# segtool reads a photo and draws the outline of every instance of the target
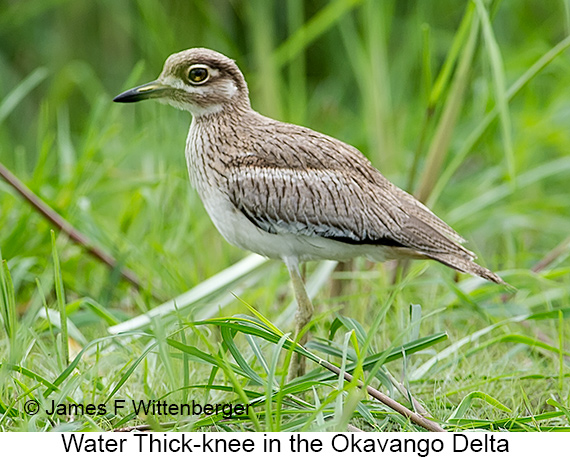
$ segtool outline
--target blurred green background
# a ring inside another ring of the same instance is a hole
[[[56,236],[67,303],[87,297],[121,321],[158,305],[152,293],[171,299],[246,256],[244,252],[227,244],[215,230],[188,181],[183,149],[191,114],[150,102],[126,106],[112,104],[112,97],[131,87],[155,79],[168,55],[190,47],[207,46],[236,59],[249,84],[253,108],[266,115],[311,127],[358,147],[395,184],[421,196],[434,211],[470,241],[467,247],[477,252],[481,261],[519,289],[512,299],[501,300],[500,288],[466,280],[467,290],[454,283],[454,273],[433,263],[415,262],[407,292],[397,298],[389,317],[395,325],[379,334],[383,344],[407,328],[409,303],[418,303],[438,316],[425,324],[429,330],[447,331],[459,339],[497,320],[520,314],[562,309],[567,317],[570,271],[567,259],[570,228],[570,61],[569,57],[570,1],[415,1],[331,0],[137,1],[0,0],[0,162],[78,229],[136,273],[145,287],[138,292],[64,236]],[[0,249],[11,272],[17,314],[31,325],[46,296],[48,306],[56,308],[50,224],[0,179]],[[532,372],[554,373],[557,398],[567,405],[568,387],[562,381],[569,368],[562,358],[570,326],[556,320],[508,331],[541,336],[561,353],[541,359],[529,348],[504,355],[505,347],[496,348],[495,359],[462,367],[469,378],[485,363],[485,377],[517,370],[527,362]],[[373,266],[361,260],[353,273],[337,273],[335,278],[344,284],[340,298],[331,297],[329,283],[315,301],[320,312],[347,302],[344,313],[364,323],[391,292],[394,264]],[[271,268],[262,282],[243,291],[243,297],[272,320],[290,297],[284,268]],[[82,308],[72,313],[71,319],[90,340],[106,334],[107,322]],[[550,381],[525,387],[543,397],[551,394]],[[551,252],[551,261],[537,273],[530,271]],[[44,337],[39,330],[26,338],[29,344]],[[511,392],[522,409],[518,385]],[[535,412],[543,411],[546,399],[539,398]],[[231,312],[245,312],[237,300]]]
[[[423,143],[421,139],[432,84],[448,55],[465,10],[466,2],[370,2],[360,1],[308,2],[297,1],[80,2],[48,1],[2,1],[0,12],[0,91],[4,101],[30,77],[36,87],[11,103],[3,103],[0,129],[1,161],[74,224],[123,257],[145,279],[155,275],[154,265],[161,264],[158,250],[176,264],[159,285],[169,292],[189,286],[227,261],[216,256],[238,257],[243,254],[226,247],[217,234],[208,239],[212,230],[187,183],[183,150],[190,115],[150,103],[134,107],[114,106],[110,99],[125,88],[156,78],[167,55],[194,46],[210,47],[235,58],[249,82],[253,107],[267,115],[302,124],[333,135],[360,148],[390,180],[412,192],[418,187],[408,185],[414,154],[419,150],[420,173],[437,122],[429,121]],[[495,268],[528,268],[570,232],[567,208],[568,173],[561,173],[509,193],[502,205],[466,213],[456,211],[476,196],[505,180],[507,170],[504,137],[496,121],[474,146],[433,207],[443,217],[455,207],[455,217],[447,222],[476,241],[475,250],[484,250],[484,259]],[[564,53],[532,80],[509,106],[511,145],[516,175],[521,175],[568,152],[568,55]],[[567,2],[526,1],[515,6],[505,2],[491,2],[490,9],[496,41],[502,56],[506,89],[567,33]],[[29,282],[42,270],[49,245],[48,226],[3,185],[1,215],[4,258],[28,257]],[[480,120],[497,102],[493,71],[484,39],[479,40],[467,87],[446,159],[448,163]],[[76,268],[90,268],[79,250],[68,253]],[[200,256],[200,244],[210,246],[217,255]],[[91,293],[101,286],[101,280],[88,282]],[[444,101],[443,95],[434,108],[436,120]],[[183,249],[173,238],[185,238]]]

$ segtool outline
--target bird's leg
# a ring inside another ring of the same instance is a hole
[[[293,287],[298,308],[295,317],[295,336],[299,335],[302,330],[311,320],[313,313],[313,305],[306,291],[304,283],[300,273],[298,259],[294,258],[286,258],[285,263],[288,269]],[[305,359],[296,353],[293,353],[291,363],[289,367],[288,378],[289,381],[304,374],[305,370]],[[307,341],[309,333],[305,333],[297,342],[303,346]]]

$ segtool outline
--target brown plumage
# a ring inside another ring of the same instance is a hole
[[[281,259],[287,264],[294,285],[301,316],[297,316],[297,331],[310,319],[311,305],[298,275],[298,261],[324,259],[344,260],[361,255],[380,261],[390,258],[431,258],[462,272],[470,273],[500,284],[505,284],[496,274],[474,262],[475,255],[461,245],[464,240],[451,228],[413,197],[391,183],[355,148],[331,137],[300,126],[281,122],[263,116],[251,108],[246,83],[241,72],[232,60],[212,50],[197,48],[170,55],[158,80],[118,95],[114,101],[130,102],[153,98],[191,112],[193,116],[186,147],[190,177],[216,227],[230,243],[266,256]]]
[[[326,238],[352,245],[382,246],[384,257],[429,257],[463,272],[472,273],[498,283],[503,283],[497,275],[473,262],[475,255],[460,244],[463,240],[458,234],[413,197],[390,183],[358,150],[335,139],[299,126],[277,122],[254,113],[251,120],[237,127],[236,136],[226,141],[232,142],[232,150],[241,151],[229,160],[224,175],[228,177],[226,187],[232,203],[260,228],[270,233],[292,232],[301,235]],[[253,137],[260,140],[244,145],[239,138]],[[370,248],[369,257],[379,260],[379,253]],[[324,256],[345,260],[340,254],[337,258],[330,252]],[[254,155],[244,154],[253,150]]]

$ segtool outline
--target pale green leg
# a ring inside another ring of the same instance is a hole
[[[301,331],[311,320],[313,313],[313,305],[306,291],[299,269],[299,264],[297,258],[286,258],[284,260],[290,275],[298,307],[295,316],[295,336],[299,335]],[[291,363],[289,368],[288,377],[289,381],[301,376],[305,373],[305,359],[297,353],[293,353]],[[299,344],[304,345],[308,339],[308,332],[306,332],[299,341]]]

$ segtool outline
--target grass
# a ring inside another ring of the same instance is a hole
[[[566,130],[570,113],[567,4],[561,0],[545,8],[541,2],[455,1],[420,2],[339,0],[316,2],[82,2],[33,0],[0,5],[0,163],[116,263],[110,268],[60,231],[0,179],[0,430],[108,430],[135,426],[158,430],[274,431],[335,430],[415,431],[423,429],[358,387],[361,381],[450,430],[486,429],[520,431],[569,429],[570,269],[568,263],[570,140]],[[285,268],[228,245],[216,232],[188,181],[183,151],[190,115],[151,102],[125,107],[109,102],[121,90],[154,79],[167,55],[190,46],[208,46],[235,57],[250,84],[252,104],[263,113],[329,133],[360,148],[389,179],[419,196],[468,240],[481,261],[517,288],[513,291],[450,271],[432,262],[375,265],[359,258],[350,267],[336,268],[334,261],[307,265],[308,288],[316,306],[309,343],[302,349],[287,339],[295,309]],[[112,411],[115,399],[252,405],[248,415],[238,417],[135,414],[131,408]],[[44,411],[52,403],[107,404],[105,414],[26,414],[24,404],[35,399]],[[289,383],[285,378],[293,349],[307,357],[308,374]],[[121,277],[124,267],[134,272],[141,285],[137,288]]]

